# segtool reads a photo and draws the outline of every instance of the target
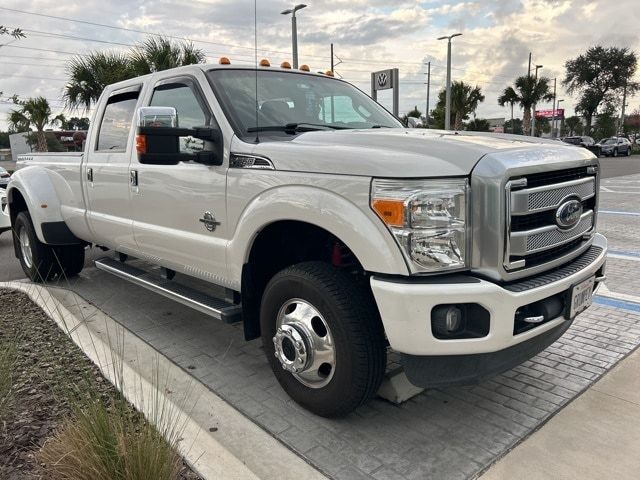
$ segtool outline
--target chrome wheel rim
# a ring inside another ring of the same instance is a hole
[[[31,268],[33,264],[33,259],[30,241],[27,233],[25,228],[21,228],[19,234],[19,239],[21,252],[23,260],[27,268]]]
[[[327,385],[331,380],[335,371],[336,363],[335,345],[330,328],[323,316],[315,307],[305,300],[296,298],[285,302],[278,312],[276,322],[276,332],[273,338],[275,350],[275,356],[284,370],[288,371],[301,383],[311,388],[321,388]]]

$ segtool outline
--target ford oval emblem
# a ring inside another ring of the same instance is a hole
[[[556,211],[556,222],[559,227],[566,230],[573,228],[579,223],[583,210],[583,205],[578,199],[570,199],[561,204]]]

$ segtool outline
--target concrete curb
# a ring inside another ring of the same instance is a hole
[[[114,320],[73,292],[64,289],[49,287],[23,282],[0,282],[0,287],[24,292],[61,328],[114,385],[122,384],[122,394],[148,418],[156,398],[179,415],[183,428],[179,449],[186,462],[204,479],[272,479],[277,480],[322,479],[326,477],[199,382],[187,375],[183,370]]]

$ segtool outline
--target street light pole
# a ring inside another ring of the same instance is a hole
[[[554,78],[554,89],[553,98],[552,115],[551,136],[552,138],[556,138],[555,126],[556,110],[556,92],[557,80],[558,79]]]
[[[438,38],[438,40],[448,39],[447,54],[447,63],[446,86],[446,92],[445,115],[445,130],[450,130],[451,102],[451,42],[452,38],[463,35],[461,33],[456,33],[449,36],[443,36]]]
[[[281,12],[281,14],[286,15],[291,14],[292,28],[292,44],[293,68],[296,69],[298,68],[298,56],[297,33],[297,23],[296,12],[306,7],[306,4],[297,4],[292,9],[288,9]]]
[[[531,126],[531,135],[535,137],[535,120],[536,118],[535,113],[536,109],[536,105],[534,102],[533,107]],[[535,68],[535,72],[534,89],[537,84],[538,74],[538,70],[544,67],[542,66],[544,65],[536,65]]]
[[[426,64],[428,65],[427,78],[426,107],[426,111],[425,115],[426,123],[426,127],[429,128],[429,112],[430,90],[430,79],[431,63],[430,61]]]
[[[564,99],[558,99],[556,103],[556,109],[559,110],[560,108],[560,103],[564,101]],[[562,131],[563,119],[560,119],[560,126],[559,131],[561,137],[562,135]],[[564,116],[563,117],[564,119]]]

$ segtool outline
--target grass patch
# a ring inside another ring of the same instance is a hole
[[[46,465],[47,477],[56,480],[76,479],[81,480],[141,480],[145,479],[172,480],[177,478],[182,467],[182,460],[173,447],[158,430],[145,420],[133,417],[129,407],[123,400],[108,407],[102,402],[95,402],[83,408],[77,408],[56,435],[47,441],[37,456],[38,460]]]

